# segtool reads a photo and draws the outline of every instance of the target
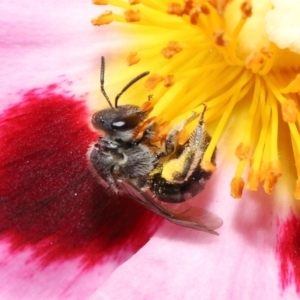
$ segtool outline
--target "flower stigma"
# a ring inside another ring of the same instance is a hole
[[[110,5],[117,12],[107,11],[91,22],[97,26],[121,22],[124,35],[132,36],[126,53],[121,54],[129,69],[139,64],[143,71],[150,71],[150,75],[145,81],[145,87],[154,95],[152,115],[158,116],[168,122],[173,123],[188,119],[193,112],[201,113],[204,102],[208,108],[205,117],[205,123],[214,122],[215,126],[210,144],[205,152],[201,165],[205,169],[212,169],[211,160],[218,142],[226,130],[230,121],[239,119],[239,112],[243,109],[246,113],[242,115],[244,128],[240,128],[240,134],[236,137],[238,141],[232,150],[237,158],[236,170],[231,182],[231,195],[235,198],[240,198],[244,188],[253,191],[257,191],[261,183],[266,194],[272,194],[279,178],[289,171],[283,162],[279,148],[281,134],[289,137],[284,147],[289,149],[295,170],[294,187],[294,197],[300,200],[300,120],[299,116],[300,84],[300,24],[299,20],[300,6],[297,1],[267,0],[263,1],[227,0],[152,0],[133,0],[128,2],[120,0],[93,0],[96,5]],[[126,77],[131,78],[137,75],[136,71],[126,71]]]

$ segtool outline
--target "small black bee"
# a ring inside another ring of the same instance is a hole
[[[92,117],[92,124],[95,129],[105,134],[92,146],[89,155],[89,159],[102,184],[117,193],[125,193],[136,201],[157,214],[176,224],[208,232],[213,234],[217,234],[214,230],[222,226],[222,220],[217,216],[205,210],[190,206],[186,201],[199,193],[204,187],[206,181],[212,174],[202,169],[200,165],[202,158],[211,138],[206,131],[204,122],[205,104],[197,126],[190,136],[188,141],[181,146],[178,139],[186,124],[199,116],[195,113],[187,120],[170,129],[165,135],[161,134],[162,128],[166,129],[166,123],[162,123],[158,118],[148,116],[152,109],[151,98],[141,106],[129,105],[118,105],[118,100],[123,93],[136,82],[150,73],[143,72],[128,83],[115,98],[115,105],[113,106],[104,88],[105,60],[102,56],[101,65],[101,90],[110,107],[96,112]]]

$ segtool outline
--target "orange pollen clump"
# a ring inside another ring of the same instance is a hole
[[[152,103],[150,102],[152,101],[148,101],[144,102],[140,107],[140,110],[143,112],[145,112],[149,114],[153,109],[154,108]]]
[[[248,18],[252,16],[252,6],[250,1],[246,1],[241,4],[242,17],[244,18]]]
[[[112,15],[113,16],[111,11],[106,11],[106,12],[99,16],[98,18],[92,19],[92,23],[94,26],[98,26],[110,24],[113,20],[113,19]]]
[[[249,157],[250,147],[250,145],[244,143],[240,143],[236,149],[235,155],[241,160],[246,159]]]
[[[275,161],[269,162],[268,166],[267,173],[264,184],[264,189],[267,194],[271,194],[272,193],[274,189],[278,179],[282,174],[282,169],[281,164],[279,160],[277,160]]]
[[[201,168],[206,171],[209,172],[214,172],[216,170],[216,166],[210,161],[204,160],[202,160],[200,164]]]
[[[141,18],[140,11],[137,9],[133,10],[126,10],[124,13],[126,21],[131,23],[132,22],[139,22]]]
[[[179,43],[175,41],[170,41],[167,47],[166,47],[162,49],[161,54],[165,57],[169,59],[173,57],[175,54],[179,53],[183,49]]]
[[[222,47],[227,45],[227,43],[225,39],[225,35],[223,31],[219,30],[213,32],[215,33],[213,34],[215,43],[217,44],[215,45],[221,46],[222,46]]]
[[[130,66],[138,63],[140,60],[139,56],[138,56],[137,52],[132,52],[127,56],[126,61],[128,66]]]
[[[167,13],[176,15],[181,16],[183,14],[183,10],[182,6],[178,3],[169,3],[167,9]]]
[[[243,189],[244,187],[244,182],[242,178],[238,177],[234,177],[231,182],[231,196],[234,198],[241,198]]]
[[[258,176],[259,176],[259,181],[263,181],[266,178],[268,169],[268,163],[266,161],[262,161]]]
[[[174,83],[174,75],[166,75],[168,76],[164,77],[164,85],[165,87],[169,87],[173,85]]]
[[[92,0],[93,4],[98,5],[107,5],[108,4],[108,0],[93,0],[93,2]]]
[[[154,88],[157,84],[163,80],[163,77],[157,74],[152,74],[147,80],[145,84],[146,89],[150,90],[154,89]]]

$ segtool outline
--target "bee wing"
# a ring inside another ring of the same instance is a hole
[[[223,222],[218,216],[203,209],[188,205],[188,202],[184,202],[179,204],[172,204],[168,203],[160,204],[162,202],[153,196],[150,190],[144,191],[140,191],[133,185],[129,182],[122,181],[118,183],[121,191],[125,194],[130,196],[134,200],[153,212],[178,225],[198,230],[207,232],[212,234],[219,235],[214,230],[222,226]]]

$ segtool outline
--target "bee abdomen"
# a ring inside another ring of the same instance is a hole
[[[154,193],[155,197],[162,201],[170,203],[178,203],[183,202],[193,197],[199,193],[204,189],[205,183],[211,176],[211,172],[205,171],[199,167],[192,173],[188,180],[181,183],[170,183],[165,179],[161,176],[161,173],[157,173],[152,177],[150,185],[151,185],[150,190]]]

